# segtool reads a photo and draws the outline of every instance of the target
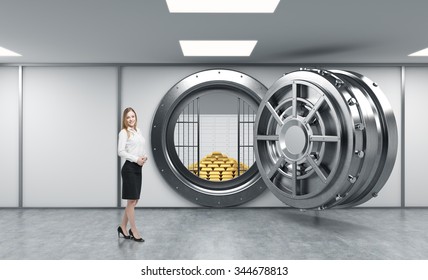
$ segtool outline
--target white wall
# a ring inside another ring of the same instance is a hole
[[[19,204],[19,98],[19,88],[18,84],[19,80],[18,67],[0,67],[0,129],[1,133],[0,144],[0,207],[17,207]]]
[[[141,197],[139,204],[140,206],[151,207],[194,207],[197,206],[178,195],[167,183],[162,177],[156,166],[151,152],[150,137],[150,126],[157,107],[163,97],[170,88],[176,83],[185,77],[197,71],[197,67],[185,67],[173,66],[169,67],[157,66],[152,66],[148,67],[124,67],[122,71],[122,111],[127,107],[132,107],[136,110],[138,117],[138,124],[146,140],[149,160],[145,165],[143,169],[143,183]]]
[[[23,207],[116,207],[117,177],[116,169],[117,159],[116,155],[117,131],[117,69],[113,67],[25,67],[24,71],[24,101],[23,186],[24,192]]]
[[[428,156],[427,141],[427,136],[425,120],[425,113],[427,112],[428,96],[428,67],[406,67],[405,102],[405,112],[406,116],[405,121],[405,186],[405,198],[406,206],[428,206],[428,188],[427,177],[424,176],[428,174],[427,161]]]
[[[140,127],[149,146],[150,144],[150,126],[158,105],[163,97],[170,88],[182,79],[193,73],[215,67],[185,66],[132,66],[123,68],[122,93],[122,110],[127,107],[132,107],[137,110]],[[147,207],[200,207],[188,201],[175,192],[162,177],[152,158],[143,169],[143,188],[141,198],[139,205]],[[272,207],[285,206],[271,192],[265,191],[262,195],[246,204],[242,206],[246,207]],[[277,68],[275,77],[280,77],[283,68]],[[263,68],[254,68],[259,70],[263,74]],[[239,71],[239,67],[232,68]],[[149,156],[153,157],[150,151]],[[258,79],[257,75],[253,76]]]
[[[116,142],[117,138],[117,67],[34,67],[24,67],[24,196],[24,207],[115,207],[117,198]],[[122,80],[122,110],[130,106],[136,109],[139,119],[139,125],[147,142],[149,161],[143,170],[143,190],[139,207],[200,207],[179,196],[166,182],[158,171],[151,154],[150,135],[150,126],[155,112],[160,101],[168,90],[176,83],[190,74],[215,67],[205,66],[131,66],[123,67]],[[363,74],[378,83],[387,96],[393,108],[397,121],[399,137],[401,133],[401,80],[400,67],[370,67],[340,67],[340,69],[356,71]],[[378,197],[367,202],[364,206],[400,206],[401,176],[401,150],[399,149],[396,164],[390,178]],[[298,69],[298,67],[270,66],[228,66],[227,68],[244,72],[269,87],[283,74]],[[7,196],[0,197],[0,206],[16,206],[18,193],[17,178],[18,166],[14,171],[8,172],[13,183],[8,185],[11,190],[3,191],[3,175],[0,179],[2,194],[7,192]],[[17,102],[17,68],[2,67],[0,74],[8,73],[0,76],[0,89],[8,85],[14,85],[16,94],[7,97],[8,103]],[[406,180],[406,202],[409,206],[416,205],[428,206],[428,202],[415,202],[420,191],[414,185],[422,186],[421,175],[412,181]],[[243,207],[271,207],[284,206],[281,202],[267,191]],[[11,145],[18,147],[18,125],[5,122],[2,117],[0,121],[0,129],[5,130],[16,129],[16,138],[7,139]],[[6,162],[18,165],[17,153],[9,155],[10,160],[0,159],[2,173]],[[405,162],[412,162],[420,158],[417,154],[408,154]],[[0,109],[6,96],[1,93]],[[406,116],[406,122],[415,117],[416,114]],[[418,77],[414,82],[410,79],[407,83],[416,83],[420,82]],[[419,102],[415,99],[415,105],[423,106],[423,102]],[[16,106],[13,113],[6,114],[18,115]],[[10,69],[15,69],[15,74],[9,74]],[[1,117],[8,111],[0,110]],[[411,192],[416,193],[412,199]]]
[[[214,67],[182,66],[139,66],[137,67],[125,67],[123,71],[123,96],[122,109],[130,106],[136,108],[138,113],[143,116],[143,131],[150,144],[150,132],[147,128],[150,124],[160,100],[173,85],[185,77],[195,72]],[[196,206],[184,200],[173,191],[162,178],[156,169],[156,165],[152,162],[144,168],[145,170],[141,205],[157,207],[159,206],[166,207]],[[344,67],[340,69],[355,71],[365,75],[379,84],[389,100],[396,116],[400,137],[401,129],[400,121],[401,115],[401,73],[399,67]],[[401,174],[400,170],[401,154],[399,149],[395,167],[390,178],[377,198],[367,202],[363,206],[400,206],[401,198]],[[272,85],[282,74],[299,69],[293,67],[271,66],[267,67],[247,66],[227,67],[228,68],[243,72],[257,79],[268,87]],[[269,207],[284,206],[281,202],[268,191],[259,197],[242,206],[249,207]]]

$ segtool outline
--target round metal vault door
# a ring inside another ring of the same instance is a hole
[[[255,114],[262,98],[267,90],[265,86],[253,78],[243,73],[231,70],[219,69],[200,71],[186,77],[171,88],[163,98],[157,110],[153,120],[151,136],[152,147],[155,161],[162,175],[169,185],[181,195],[190,201],[204,206],[217,207],[235,206],[249,201],[261,194],[266,188],[254,162],[255,158],[253,148]],[[223,131],[223,139],[233,139],[226,142],[223,146],[219,145],[220,140],[214,132],[219,129]],[[203,138],[206,132],[210,135],[207,140]],[[227,151],[228,146],[234,146],[234,149]],[[212,125],[207,130],[204,126],[208,124]],[[215,112],[222,112],[220,117]],[[215,124],[221,122],[221,127]],[[225,121],[224,116],[229,116]]]
[[[293,207],[304,209],[323,209],[335,206],[348,207],[360,204],[376,196],[385,183],[391,172],[396,158],[397,142],[397,131],[395,119],[391,107],[376,83],[356,73],[336,70],[329,71],[317,69],[303,69],[286,74],[272,85],[263,99],[257,113],[255,128],[255,150],[256,160],[261,176],[268,187],[281,201]]]

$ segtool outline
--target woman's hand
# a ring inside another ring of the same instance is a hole
[[[143,166],[145,162],[144,158],[142,157],[138,159],[137,162],[138,165]]]
[[[148,159],[147,156],[142,156],[144,157],[139,158],[137,162],[137,164],[140,164],[138,165],[143,166]]]

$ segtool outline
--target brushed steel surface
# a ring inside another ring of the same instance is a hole
[[[257,80],[243,73],[225,69],[213,69],[199,72],[186,77],[171,88],[162,99],[157,109],[152,124],[151,141],[155,161],[164,178],[174,190],[190,201],[204,206],[217,207],[235,206],[249,201],[261,194],[266,188],[255,165],[251,166],[248,171],[237,177],[230,180],[216,182],[207,180],[196,176],[182,163],[175,149],[174,138],[175,125],[180,114],[188,103],[204,94],[206,90],[217,88],[230,89],[231,93],[244,100],[256,111],[267,88]]]
[[[293,207],[304,209],[324,209],[334,207],[351,207],[365,202],[378,194],[388,178],[395,163],[398,141],[397,128],[394,115],[388,101],[376,83],[358,73],[336,70],[302,69],[284,75],[271,86],[261,103],[257,115],[254,135],[257,142],[255,146],[256,161],[263,179],[267,186],[281,201]]]

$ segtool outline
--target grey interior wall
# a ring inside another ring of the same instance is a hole
[[[406,154],[405,159],[405,184],[406,188],[405,196],[406,206],[428,206],[428,194],[427,181],[425,176],[428,172],[426,168],[427,167],[426,158],[428,158],[428,151],[426,148],[427,143],[425,138],[426,134],[424,131],[424,114],[426,110],[426,104],[428,104],[428,67],[406,67],[405,78],[406,76],[405,93],[405,150]]]
[[[205,91],[206,93],[199,99],[199,103],[200,113],[203,114],[219,115],[220,114],[236,115],[237,113],[238,101],[237,97],[233,95],[233,91],[228,89],[211,89]]]
[[[214,67],[186,66],[150,66],[132,67],[123,67],[122,94],[122,110],[127,107],[132,107],[137,110],[139,120],[139,124],[147,141],[148,148],[150,148],[150,125],[158,105],[165,94],[172,86],[185,77],[193,73]],[[151,159],[143,169],[143,189],[141,199],[139,205],[146,207],[200,207],[183,198],[172,189],[162,177],[153,160],[153,156],[150,151],[149,156]],[[273,207],[284,206],[281,202],[268,191],[266,191],[258,198],[244,205],[246,207]]]
[[[134,107],[139,115],[139,122],[149,146],[150,144],[150,131],[149,127],[157,107],[164,94],[176,83],[188,75],[214,67],[186,66],[132,66],[123,68],[122,94],[123,92],[122,110],[129,106]],[[152,159],[144,168],[143,191],[140,205],[150,207],[199,207],[178,196],[162,177]],[[393,108],[396,117],[400,136],[401,126],[400,122],[401,116],[401,73],[399,67],[348,67],[344,70],[360,72],[379,84],[387,96]],[[369,201],[363,205],[377,207],[392,206],[399,207],[401,202],[401,153],[399,149],[395,167],[390,178],[377,198]],[[243,72],[257,79],[268,87],[285,73],[298,69],[297,67],[269,66],[237,66],[227,68]],[[285,206],[267,190],[259,197],[244,205],[244,207],[272,207]]]
[[[116,151],[117,111],[117,67],[24,67],[24,101],[23,186],[24,192],[23,207],[116,207],[117,179],[117,159],[114,155]]]
[[[29,66],[24,68],[24,207],[115,207],[117,199],[117,179],[116,156],[117,132],[117,67],[41,67]],[[156,109],[164,94],[176,83],[192,73],[215,67],[205,66],[128,66],[123,68],[122,82],[122,110],[130,105],[135,108],[139,117],[139,125],[147,142],[150,160],[143,170],[143,188],[140,207],[199,207],[179,196],[165,181],[156,167],[150,149],[150,125]],[[0,149],[4,147],[3,143],[10,143],[10,149],[1,150],[0,207],[17,206],[18,188],[18,124],[6,120],[4,116],[18,116],[18,67],[0,67],[0,130],[11,131],[12,138],[2,133]],[[366,67],[340,67],[362,73],[378,83],[387,96],[394,110],[400,135],[401,131],[401,78],[400,67]],[[421,82],[426,75],[427,68],[409,68],[406,87],[408,93],[406,105],[406,131],[410,136],[419,134],[417,128],[420,122],[415,121],[422,110],[424,89],[427,85]],[[422,175],[423,171],[413,167],[420,155],[417,143],[412,141],[415,137],[407,137],[406,144],[410,151],[406,156],[406,172],[411,173],[406,178],[406,206],[428,206],[424,193]],[[396,164],[389,180],[376,199],[371,200],[363,206],[400,206],[401,176],[401,150],[399,149]],[[243,72],[257,79],[269,88],[283,74],[299,68],[288,66],[237,66],[228,68]],[[267,190],[260,197],[242,206],[247,207],[274,207],[284,205]],[[7,176],[3,177],[4,166],[10,167],[16,165],[16,169],[7,171]],[[423,141],[421,136],[414,141]]]
[[[0,148],[0,207],[17,207],[19,204],[19,113],[18,84],[19,76],[18,67],[0,67],[0,129],[1,133]]]
[[[138,124],[146,140],[149,160],[145,165],[143,169],[143,183],[142,192],[139,205],[147,207],[194,207],[195,205],[181,197],[169,186],[158,171],[151,152],[150,137],[150,126],[157,107],[165,93],[176,83],[184,77],[197,71],[198,67],[169,67],[156,66],[152,67],[124,67],[122,71],[122,111],[127,107],[132,107],[136,110],[138,118]]]
[[[127,107],[132,107],[136,109],[139,117],[139,124],[148,145],[150,145],[150,125],[158,105],[165,94],[171,87],[184,78],[196,72],[214,68],[210,66],[132,66],[123,68],[122,91],[122,110]],[[174,191],[162,177],[155,164],[152,158],[154,156],[150,153],[151,161],[148,162],[143,169],[143,189],[141,198],[139,205],[146,207],[200,207],[183,198]],[[227,67],[225,68],[241,71],[254,77],[267,86],[269,86],[285,72],[295,69],[290,67],[240,67]],[[285,205],[270,192],[266,191],[261,196],[247,203],[242,207],[280,207]]]

